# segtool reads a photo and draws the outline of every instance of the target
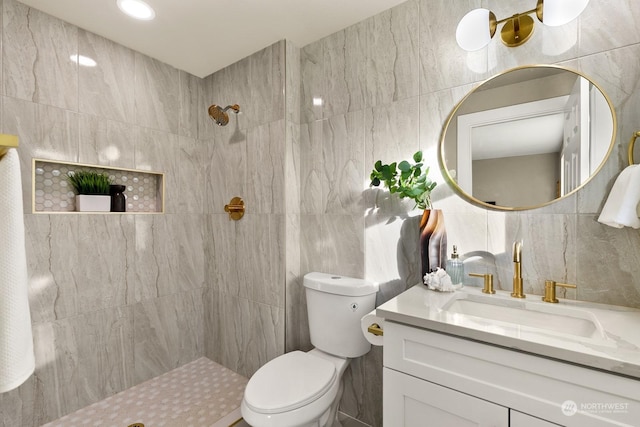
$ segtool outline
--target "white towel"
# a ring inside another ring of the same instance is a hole
[[[10,149],[0,161],[0,393],[14,389],[23,383],[34,371],[35,366],[31,322],[28,300],[28,281],[24,231],[22,190],[19,157],[16,149]]]
[[[621,228],[625,226],[636,229],[640,228],[640,220],[638,217],[637,207],[640,200],[640,165],[633,164],[627,167],[622,171],[616,180],[607,200],[598,219],[599,222],[617,228]]]

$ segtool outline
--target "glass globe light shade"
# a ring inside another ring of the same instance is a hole
[[[589,0],[538,0],[538,10],[537,15],[539,20],[548,26],[560,26],[568,23],[578,17],[584,10],[589,2]]]
[[[496,25],[496,19],[494,13],[487,9],[480,8],[468,12],[460,21],[456,30],[456,41],[461,48],[467,51],[476,51],[488,45],[495,33]]]

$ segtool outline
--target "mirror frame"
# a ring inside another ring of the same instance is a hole
[[[495,211],[521,211],[535,209],[547,206],[570,197],[579,191],[599,173],[610,156],[614,147],[617,134],[617,118],[614,106],[609,97],[599,85],[582,72],[563,66],[547,64],[534,64],[520,66],[508,69],[497,74],[481,82],[468,92],[455,106],[447,118],[444,124],[439,142],[438,153],[439,165],[444,178],[447,183],[454,191],[458,195],[465,200],[479,207]],[[519,70],[532,68],[553,68],[570,72],[588,80],[602,94],[608,105],[612,116],[612,134],[608,149],[600,164],[590,176],[576,188],[570,192],[562,196],[537,205],[510,207],[490,204],[482,201],[465,192],[450,174],[445,161],[445,141],[447,132],[458,111],[465,101],[481,87],[485,84],[506,74]]]

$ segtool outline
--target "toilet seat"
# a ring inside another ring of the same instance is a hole
[[[262,367],[252,376],[245,390],[244,401],[248,408],[256,412],[266,414],[275,414],[294,410],[304,406],[318,399],[328,391],[337,379],[337,372],[334,364],[329,361],[305,352],[294,351],[273,359]]]

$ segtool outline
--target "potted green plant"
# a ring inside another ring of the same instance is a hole
[[[447,241],[442,210],[432,208],[431,193],[437,184],[428,177],[429,167],[425,167],[423,163],[423,155],[421,151],[417,151],[413,156],[413,163],[406,160],[384,165],[380,159],[375,164],[370,176],[372,186],[379,186],[383,183],[391,194],[396,194],[400,199],[409,198],[415,202],[415,207],[424,210],[420,223],[420,242],[422,273],[422,277],[434,270],[445,267],[447,256]]]
[[[388,188],[391,194],[397,194],[401,199],[406,198],[412,199],[415,203],[415,207],[422,209],[431,209],[431,193],[437,184],[428,178],[429,167],[424,168],[422,161],[423,156],[421,151],[417,151],[413,156],[414,163],[404,160],[398,163],[384,164],[379,159],[375,164],[370,176],[372,186],[379,186],[382,182]]]
[[[111,180],[106,174],[91,170],[70,171],[67,176],[68,181],[77,193],[75,202],[77,211],[86,212],[109,212],[111,205],[110,188]]]

